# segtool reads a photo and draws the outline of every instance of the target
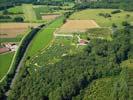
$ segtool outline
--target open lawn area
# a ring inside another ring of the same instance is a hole
[[[34,11],[33,6],[32,4],[24,4],[22,5],[25,19],[25,21],[34,22],[37,20],[36,15]]]
[[[10,8],[9,7],[8,12],[15,14],[22,14],[23,13],[23,9],[22,6],[15,6]]]
[[[95,20],[98,24],[99,25],[102,27],[108,27],[112,26],[112,23],[114,23],[119,26],[120,26],[123,21],[133,22],[133,12],[123,11],[119,12],[121,13],[111,14],[112,11],[114,11],[114,9],[86,9],[88,10],[84,10],[77,12],[76,12],[70,16],[70,19],[74,19],[87,20],[87,19],[91,20]],[[101,13],[105,14],[107,13],[111,15],[111,17],[106,18],[102,16],[98,15]]]
[[[63,23],[63,21],[64,17],[61,17],[57,19],[52,22],[52,23],[45,27],[39,32],[37,34],[34,39],[33,39],[31,44],[29,48],[28,55],[28,56],[32,56],[38,52],[40,50],[44,48],[52,41],[53,37],[53,32],[57,29],[55,28],[59,28]]]
[[[37,19],[41,20],[42,19],[42,15],[46,14],[44,13],[48,13],[52,12],[52,8],[51,10],[49,6],[34,6],[34,8],[33,8],[35,12]]]
[[[2,78],[7,72],[10,66],[14,53],[12,52],[13,53],[0,54],[0,79],[2,79]]]

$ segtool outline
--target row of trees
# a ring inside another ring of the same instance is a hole
[[[11,91],[9,96],[8,99],[13,100],[24,100],[22,99],[31,100],[71,100],[75,98],[76,96],[80,95],[80,91],[84,89],[94,80],[102,77],[106,77],[110,76],[117,75],[121,72],[121,69],[119,65],[122,61],[127,59],[129,58],[133,58],[133,44],[131,43],[132,37],[131,38],[132,32],[132,27],[127,26],[126,25],[124,29],[117,30],[113,35],[113,41],[109,41],[105,40],[95,39],[90,42],[86,48],[83,53],[76,54],[74,55],[68,55],[64,57],[62,57],[62,60],[54,64],[44,65],[42,64],[43,67],[36,68],[35,66],[31,65],[24,65],[22,70],[21,70],[19,75],[12,90]],[[79,96],[79,100],[82,100],[82,97]],[[118,97],[113,96],[116,100]]]
[[[14,18],[10,16],[6,15],[5,17],[5,15],[1,15],[0,18],[0,22],[24,22],[24,18],[20,16],[14,17]]]
[[[80,10],[88,8],[109,8],[118,9],[122,9],[130,11],[133,11],[133,6],[132,8],[133,2],[132,0],[99,0],[101,1],[88,2],[84,2],[84,1],[75,5],[74,9],[79,9]]]

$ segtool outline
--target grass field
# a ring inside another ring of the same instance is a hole
[[[88,37],[93,39],[94,38],[101,38],[109,40],[112,40],[112,36],[111,38],[112,34],[112,30],[109,28],[92,28],[94,29],[90,29],[86,32],[88,33]]]
[[[122,21],[126,21],[125,20],[129,22],[133,22],[133,12],[123,11],[120,13],[115,14],[111,14],[111,11],[112,13],[113,9],[86,9],[88,10],[84,10],[77,12],[76,12],[70,16],[70,19],[80,19],[84,20],[82,19],[86,20],[84,19],[88,20],[87,19],[91,20],[95,20],[98,24],[99,25],[103,27],[108,27],[112,26],[112,23],[114,23],[119,26],[121,26]],[[99,16],[99,13],[110,13],[112,17],[110,18],[104,18],[103,16]],[[130,17],[125,17],[128,15],[130,15]]]
[[[40,19],[38,20],[42,19],[42,16],[43,14],[52,12],[52,11],[49,6],[35,6],[34,9],[37,19]]]
[[[64,17],[61,17],[59,18],[54,21],[49,25],[43,29],[38,33],[37,34],[34,39],[33,39],[30,47],[28,52],[28,56],[32,56],[38,52],[40,50],[46,47],[46,45],[48,45],[53,38],[53,33],[56,29],[56,28],[60,27],[63,23],[63,21]]]
[[[25,21],[34,22],[37,20],[36,15],[34,11],[33,6],[32,4],[23,4],[22,6],[24,14],[25,20]]]
[[[0,79],[6,74],[10,66],[14,53],[8,53],[4,54],[0,54]]]
[[[15,14],[20,14],[21,13],[22,15],[23,11],[22,6],[16,6],[11,8],[10,9],[9,7],[8,12]]]

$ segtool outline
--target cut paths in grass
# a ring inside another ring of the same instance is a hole
[[[50,42],[51,40],[52,42],[53,36],[53,32],[57,29],[55,28],[59,28],[63,23],[63,21],[64,17],[61,17],[57,19],[47,26],[45,27],[38,33],[37,34],[34,39],[33,39],[31,44],[30,45],[29,49],[27,53],[28,56],[32,56],[37,53],[38,53],[38,51],[44,48],[46,47],[44,46],[47,46]]]
[[[15,52],[10,52],[12,53],[0,54],[0,79],[6,74],[10,66],[14,53]]]

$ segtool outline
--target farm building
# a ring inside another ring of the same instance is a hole
[[[16,51],[18,47],[15,43],[3,43],[2,45],[7,48],[11,51]]]
[[[89,41],[82,39],[79,40],[79,45],[87,45]]]

